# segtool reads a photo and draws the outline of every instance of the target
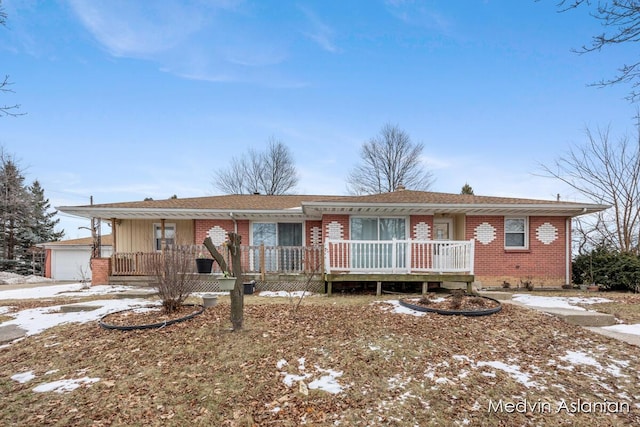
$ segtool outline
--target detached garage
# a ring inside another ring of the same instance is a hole
[[[83,274],[85,279],[90,280],[91,276],[90,262],[92,243],[92,237],[75,239],[46,243],[37,245],[45,249],[45,277],[61,281],[79,281],[83,279]],[[110,257],[112,253],[112,235],[106,235],[101,237],[102,245],[102,257]]]

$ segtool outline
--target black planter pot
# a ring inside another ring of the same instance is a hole
[[[212,272],[213,260],[214,259],[206,258],[197,258],[196,260],[197,272],[200,273],[209,274]]]

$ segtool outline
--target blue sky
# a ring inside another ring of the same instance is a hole
[[[345,177],[358,161],[361,143],[376,135],[385,123],[396,124],[425,146],[422,162],[435,173],[434,191],[457,193],[467,181],[477,194],[549,199],[584,200],[555,180],[538,177],[541,164],[550,164],[572,146],[585,140],[584,129],[611,126],[615,135],[632,134],[636,106],[623,99],[629,87],[593,88],[588,84],[614,75],[618,66],[637,59],[632,45],[580,56],[572,52],[603,30],[586,9],[557,14],[554,0],[434,0],[256,1],[229,0],[137,1],[113,0],[3,0],[8,26],[0,29],[0,75],[10,75],[15,93],[1,95],[0,104],[21,104],[25,116],[0,118],[0,145],[19,160],[29,181],[39,179],[54,206],[88,204],[90,195],[99,203],[217,194],[212,182],[231,157],[253,148],[262,150],[271,136],[290,146],[301,177],[297,192],[313,194],[346,194]],[[87,221],[60,216],[68,238],[85,236]]]

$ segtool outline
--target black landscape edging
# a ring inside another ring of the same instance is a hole
[[[478,297],[487,299],[496,302],[499,306],[491,308],[480,310],[447,310],[443,309],[431,308],[425,306],[413,304],[407,302],[403,300],[399,300],[400,305],[417,311],[426,312],[431,312],[443,315],[460,315],[472,317],[483,316],[493,314],[499,312],[502,308],[502,304],[496,299],[484,296],[476,296]]]
[[[105,323],[104,319],[109,316],[118,313],[136,310],[141,307],[132,308],[118,311],[106,314],[99,319],[99,324],[102,328],[110,330],[117,330],[126,331],[135,330],[154,329],[163,327],[188,320],[189,320],[203,313],[205,309],[203,305],[197,304],[185,304],[182,306],[193,307],[200,307],[200,310],[183,317],[167,321],[150,324],[136,325],[114,325]]]

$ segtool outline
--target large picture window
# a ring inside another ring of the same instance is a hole
[[[528,223],[527,218],[505,218],[505,248],[510,249],[526,249],[528,246],[527,232],[528,228]]]
[[[406,240],[406,218],[375,218],[351,217],[350,225],[351,240],[372,241],[384,241],[384,243],[351,243],[351,259],[352,268],[370,269],[383,271],[404,266],[406,262],[406,243],[393,242],[393,240]]]
[[[267,271],[296,271],[300,269],[302,261],[300,248],[303,244],[303,230],[302,223],[266,223],[254,222],[252,225],[252,245],[256,246],[265,245],[264,266]],[[254,268],[260,267],[261,262],[259,251],[255,251],[253,256]]]

